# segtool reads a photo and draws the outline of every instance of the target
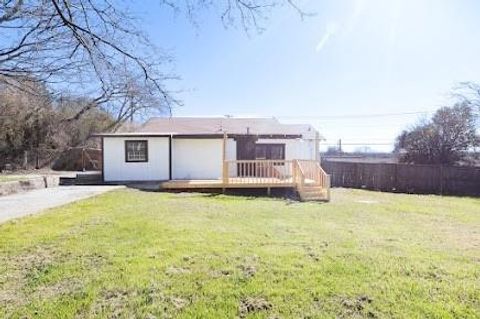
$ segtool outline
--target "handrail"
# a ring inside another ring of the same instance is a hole
[[[327,181],[328,175],[323,169],[317,161],[311,160],[297,160],[298,165],[301,173],[302,173],[304,179],[309,185],[327,187]]]
[[[223,180],[224,184],[228,185],[235,184],[266,185],[294,185],[293,160],[224,160]]]
[[[231,163],[290,163],[294,160],[227,160],[224,162]]]

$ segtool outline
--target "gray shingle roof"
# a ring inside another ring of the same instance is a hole
[[[274,118],[240,118],[218,117],[173,117],[171,118],[151,118],[139,129],[135,132],[152,133],[163,133],[186,134],[196,135],[207,134],[222,134],[225,132],[229,134],[277,135],[301,135],[307,137],[314,137],[316,131],[311,125],[303,124],[283,124]]]

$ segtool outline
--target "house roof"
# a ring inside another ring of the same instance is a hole
[[[154,136],[170,135],[179,136],[223,136],[224,132],[230,135],[242,135],[279,136],[284,136],[310,138],[316,138],[316,131],[311,125],[305,124],[286,124],[280,123],[276,118],[243,118],[221,117],[177,117],[165,118],[155,117],[147,121],[143,126],[131,133],[119,133],[123,136],[141,136],[145,135]],[[119,134],[113,133],[111,134],[98,134],[102,136],[114,136]]]
[[[170,118],[153,118],[146,122],[137,132],[174,132],[177,134],[201,135],[206,134],[222,134],[224,133],[238,135],[250,134],[255,135],[310,135],[315,133],[315,129],[311,125],[299,124],[283,124],[274,118],[242,118],[220,117],[174,117]]]

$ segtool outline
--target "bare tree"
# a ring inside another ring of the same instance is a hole
[[[184,13],[192,22],[196,24],[198,13],[205,10],[215,10],[219,15],[223,24],[227,27],[239,25],[247,32],[253,31],[262,31],[264,28],[264,23],[267,18],[270,11],[276,7],[284,6],[288,6],[296,11],[302,19],[307,16],[313,15],[301,9],[294,0],[221,0],[217,1],[199,0],[161,0],[161,3],[168,6],[177,12]]]
[[[139,110],[146,110],[145,106],[126,110],[127,106],[140,104],[134,101],[133,94],[140,93],[142,97],[142,103],[151,98],[149,105],[155,105],[155,110],[168,109],[180,103],[168,89],[168,81],[178,78],[169,71],[170,57],[154,46],[138,26],[142,24],[135,16],[131,15],[126,2],[112,2],[108,0],[2,0],[0,4],[0,82],[28,91],[33,91],[37,87],[34,82],[47,83],[54,91],[70,90],[90,97],[90,101],[67,121],[77,119],[90,109],[110,102],[110,108],[115,108],[119,121]],[[183,12],[193,20],[196,14],[202,10],[216,10],[220,16],[225,25],[240,24],[247,30],[261,28],[261,22],[272,8],[281,5],[288,5],[304,15],[292,0],[159,0],[160,8],[171,8],[177,11]]]
[[[479,139],[475,127],[475,118],[472,107],[467,103],[459,103],[451,107],[444,107],[438,110],[434,115],[431,120],[426,120],[418,124],[409,130],[403,131],[397,138],[395,149],[401,156],[401,161],[406,162],[420,164],[454,164],[465,158],[469,151],[478,145]]]
[[[480,127],[480,84],[475,82],[462,82],[455,88],[453,92],[453,96],[462,104],[469,105],[472,109],[476,118],[477,127]]]

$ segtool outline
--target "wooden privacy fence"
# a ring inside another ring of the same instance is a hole
[[[343,162],[323,160],[321,165],[327,173],[331,175],[331,183],[333,187],[361,188],[383,191],[411,193],[480,196],[480,168],[432,165],[421,165],[377,163]]]

